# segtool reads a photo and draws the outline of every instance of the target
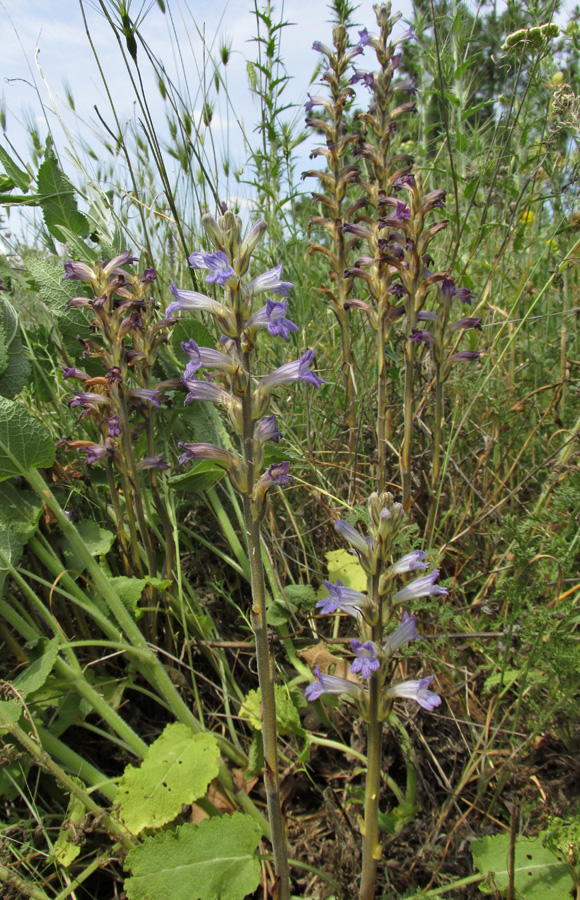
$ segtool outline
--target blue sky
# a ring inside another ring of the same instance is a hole
[[[66,144],[66,139],[53,108],[57,106],[73,136],[77,129],[86,137],[91,135],[90,124],[96,121],[93,105],[112,123],[109,101],[86,35],[80,4],[75,0],[14,0],[6,7],[0,7],[0,22],[4,38],[0,66],[0,96],[6,111],[7,125],[6,136],[26,159],[28,142],[24,123],[33,119],[44,139],[49,119],[59,150]],[[246,61],[255,58],[256,46],[251,40],[256,31],[252,0],[232,0],[228,3],[190,0],[189,4],[167,0],[168,14],[163,15],[156,2],[151,3],[142,30],[152,50],[173,75],[176,71],[172,27],[178,33],[191,91],[191,110],[195,118],[199,116],[202,104],[201,93],[194,90],[202,77],[208,48],[216,53],[224,38],[233,46],[227,70],[229,92],[237,115],[242,118],[250,139],[258,108],[248,89]],[[294,24],[283,31],[282,54],[293,80],[286,93],[289,102],[303,104],[319,56],[311,49],[313,40],[331,41],[330,12],[325,3],[318,0],[288,0],[274,5],[275,12]],[[90,32],[121,120],[133,116],[133,93],[112,31],[95,3],[83,5]],[[149,66],[142,67],[147,74],[145,82],[152,115],[162,129],[165,118],[165,108]],[[375,19],[371,0],[362,0],[354,19],[372,30]],[[217,141],[227,126],[224,105],[216,110],[213,125]],[[72,91],[77,112],[86,124],[81,124],[67,109],[65,85]],[[405,0],[399,10],[405,15],[411,15],[410,0]],[[132,2],[131,16],[137,15],[142,5]],[[237,136],[230,134],[230,143],[240,142]],[[244,159],[244,148],[240,147],[239,160]],[[302,111],[294,113],[302,120]]]

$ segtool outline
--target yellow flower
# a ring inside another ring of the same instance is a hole
[[[530,210],[526,210],[520,215],[519,220],[521,224],[526,225],[532,225],[535,219],[535,214]]]
[[[550,252],[558,252],[559,250],[559,246],[555,240],[554,239],[550,239],[546,241],[546,245],[548,248]]]

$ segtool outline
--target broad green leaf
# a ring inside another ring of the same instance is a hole
[[[135,577],[121,576],[117,576],[109,579],[119,597],[125,606],[133,616],[138,618],[142,613],[138,609],[138,604],[144,589],[148,585],[160,590],[164,590],[170,586],[172,581],[149,577],[141,579]]]
[[[54,442],[43,424],[32,416],[23,406],[0,396],[0,481],[34,468],[49,468],[53,464],[55,456]]]
[[[287,687],[283,685],[275,685],[276,717],[278,732],[282,737],[291,733],[303,736],[305,735],[296,706]],[[259,688],[249,691],[245,696],[239,713],[241,717],[246,718],[254,730],[262,731],[261,710],[261,692]]]
[[[259,886],[261,867],[255,852],[262,836],[260,825],[247,815],[236,813],[231,816],[215,817],[201,822],[198,826],[188,823],[179,827],[173,832],[164,832],[145,839],[142,844],[128,854],[124,865],[133,873],[124,884],[128,900],[242,900]]]
[[[59,650],[59,638],[56,637],[49,641],[43,637],[38,640],[34,649],[36,657],[22,673],[14,680],[13,685],[24,698],[41,688],[52,671]]]
[[[169,483],[175,488],[179,490],[185,490],[190,493],[197,493],[208,490],[222,478],[224,477],[224,469],[211,460],[202,460],[197,463],[194,463],[190,470],[181,474],[169,478]]]
[[[24,349],[20,333],[17,313],[13,306],[4,298],[0,298],[0,395],[11,399],[18,394],[26,382],[30,371],[30,365]]]
[[[276,599],[267,606],[267,623],[271,626],[276,628],[287,623],[291,617],[292,614],[282,599]]]
[[[89,223],[85,216],[79,212],[74,195],[75,191],[73,185],[60,169],[55,156],[51,152],[39,168],[37,180],[38,192],[46,226],[49,232],[60,241],[66,240],[66,236],[62,230],[63,227],[82,237],[88,236],[90,229]]]
[[[363,592],[367,589],[367,577],[358,560],[346,548],[334,551],[329,551],[325,554],[327,562],[329,580],[333,582],[340,580],[344,586]],[[322,588],[324,592],[323,596],[327,596],[326,588]]]
[[[37,529],[42,507],[40,500],[30,491],[18,490],[11,481],[0,482],[0,597],[2,596],[4,585],[9,569],[17,565],[27,542]]]
[[[515,847],[514,874],[514,883],[518,896],[524,900],[571,900],[572,879],[568,865],[559,861],[555,854],[543,845],[542,836],[532,838],[518,837]],[[475,865],[480,872],[492,875],[494,883],[504,897],[509,884],[508,865],[510,842],[510,834],[497,834],[472,842],[471,847]]]
[[[26,193],[30,185],[30,177],[28,173],[17,166],[4,148],[0,146],[0,161],[6,174],[13,183],[21,190]]]
[[[179,722],[167,726],[159,738],[152,744],[139,768],[128,766],[120,780],[116,799],[120,806],[120,815],[126,825],[135,835],[147,828],[157,828],[174,819],[181,811],[183,804],[191,804],[204,795],[210,782],[217,776],[219,768],[219,749],[215,738],[209,734],[196,734]]]
[[[86,548],[93,557],[105,556],[112,547],[116,536],[111,532],[101,527],[98,523],[91,519],[84,519],[76,524],[76,529]],[[85,569],[85,563],[75,547],[70,542],[66,535],[60,535],[59,542],[67,564],[67,568],[74,572],[80,573]]]
[[[5,700],[0,702],[0,734],[6,731],[13,725],[17,723],[20,717],[22,710],[22,704],[15,700]]]
[[[295,584],[285,586],[284,590],[284,594],[287,600],[295,610],[310,612],[314,609],[316,602],[316,594],[311,585],[303,585]]]

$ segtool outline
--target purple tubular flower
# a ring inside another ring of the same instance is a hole
[[[309,93],[307,93],[308,100],[304,105],[306,112],[310,112],[315,106],[322,106],[328,109],[332,108],[329,100],[321,96],[317,95],[313,96]]]
[[[379,670],[380,665],[380,660],[375,656],[376,646],[371,640],[363,643],[354,638],[351,642],[351,647],[356,657],[355,661],[351,665],[350,670],[354,673],[360,673],[361,677],[365,679],[370,677],[373,671]]]
[[[157,278],[157,274],[155,268],[146,268],[140,278],[140,281],[145,284],[149,283],[153,283]]]
[[[318,699],[324,694],[333,694],[340,695],[346,693],[360,700],[363,695],[363,690],[361,686],[345,679],[332,675],[322,674],[318,665],[313,673],[316,679],[307,688],[304,694],[305,698],[311,702]]]
[[[252,297],[260,293],[268,292],[277,293],[287,298],[294,285],[288,282],[284,282],[279,279],[282,271],[282,264],[281,264],[262,274],[252,281],[248,287],[248,295]]]
[[[323,53],[327,55],[332,55],[332,50],[325,45],[318,41],[314,41],[312,45],[312,49],[316,52]]]
[[[142,388],[138,388],[130,391],[129,393],[129,397],[139,400],[144,400],[156,407],[160,407],[162,396],[162,392],[156,389]]]
[[[186,405],[195,400],[211,401],[221,403],[227,407],[231,406],[232,400],[231,395],[218,386],[210,382],[200,380],[193,376],[184,377],[182,379],[183,384],[187,387],[189,392],[184,402]]]
[[[85,372],[81,370],[71,367],[63,367],[63,378],[65,380],[70,378],[81,381],[85,381],[89,379],[90,376]]]
[[[391,285],[387,291],[387,293],[396,297],[400,299],[401,298],[407,295],[408,292],[400,282],[396,282]]]
[[[345,587],[340,580],[337,580],[336,585],[328,581],[322,582],[329,592],[329,596],[317,602],[316,607],[320,609],[320,614],[325,615],[332,614],[339,610],[348,614],[358,619],[360,618],[362,609],[369,606],[370,601],[368,596],[350,588]]]
[[[375,91],[376,89],[376,84],[374,76],[374,73],[366,70],[355,68],[354,73],[350,80],[349,84],[353,84],[362,83],[368,90]]]
[[[400,647],[415,639],[424,640],[416,631],[416,619],[414,615],[410,616],[406,611],[403,616],[402,622],[398,629],[388,638],[383,647],[384,653],[389,656],[396,652]]]
[[[222,315],[225,311],[224,307],[218,302],[207,296],[195,291],[183,290],[178,289],[172,282],[169,289],[176,299],[176,300],[169,304],[166,311],[166,316],[170,316],[179,311],[197,311],[208,312],[215,315]]]
[[[415,75],[412,78],[398,83],[394,85],[394,89],[407,92],[411,96],[416,96],[418,93],[417,89],[415,86]]]
[[[412,40],[419,42],[419,38],[415,33],[413,29],[412,25],[410,25],[407,31],[398,37],[394,42],[396,44],[401,43],[405,41]]]
[[[106,446],[100,444],[96,444],[90,447],[83,448],[83,451],[86,455],[85,463],[87,466],[91,466],[103,460],[107,456],[113,453],[112,449]]]
[[[417,321],[437,321],[437,316],[435,312],[425,310],[421,310],[417,315]]]
[[[432,675],[420,680],[412,680],[401,683],[387,689],[386,693],[387,697],[413,699],[430,712],[441,704],[441,698],[435,693],[427,689],[434,677]]]
[[[195,252],[191,254],[188,261],[192,269],[210,269],[210,274],[205,277],[206,283],[214,283],[222,286],[226,285],[231,278],[236,278],[236,274],[234,270],[230,265],[226,255],[221,249],[213,253],[207,254],[199,252]]]
[[[358,552],[364,556],[368,556],[369,552],[372,548],[372,538],[363,538],[363,536],[352,526],[343,520],[339,520],[334,523],[335,528],[344,540],[348,543]]]
[[[201,368],[215,368],[233,374],[238,370],[239,366],[233,358],[214,349],[199,346],[193,338],[186,342],[182,342],[181,347],[188,356],[190,360],[186,368],[184,375],[185,378],[193,377],[195,372]]]
[[[392,600],[394,604],[407,602],[419,598],[434,595],[448,595],[447,588],[434,584],[439,574],[439,569],[434,569],[432,572],[411,582],[393,595]]]
[[[120,420],[118,415],[113,415],[106,419],[108,426],[108,433],[110,437],[116,437],[120,435],[121,431]]]
[[[480,352],[476,351],[464,350],[456,353],[449,357],[449,362],[462,361],[476,361],[480,359]]]
[[[95,271],[87,265],[78,261],[70,260],[64,264],[65,271],[65,275],[62,280],[77,280],[85,282],[91,282],[95,280]]]
[[[410,174],[402,176],[396,178],[393,183],[393,190],[397,191],[401,190],[404,186],[411,187],[415,187],[416,183],[415,178],[413,174]]]
[[[192,460],[215,460],[218,464],[223,465],[228,471],[231,466],[234,459],[233,455],[229,452],[212,444],[206,443],[187,444],[183,442],[178,442],[178,448],[184,451],[177,461],[182,465]]]
[[[389,568],[386,574],[392,577],[415,570],[428,568],[429,563],[426,560],[426,552],[418,550],[406,554]]]
[[[130,250],[126,250],[121,254],[115,257],[103,266],[103,273],[107,278],[111,275],[119,275],[123,276],[126,274],[121,267],[125,265],[131,265],[138,261],[138,258],[133,256]]]
[[[266,395],[282,384],[303,381],[311,384],[318,389],[326,382],[308,369],[314,361],[315,355],[314,350],[308,349],[300,359],[286,364],[280,367],[264,378],[259,387],[260,394]]]
[[[391,214],[391,218],[395,218],[402,221],[406,221],[410,220],[411,214],[411,210],[409,206],[405,203],[397,200],[396,210]]]
[[[164,470],[170,469],[170,467],[165,456],[153,456],[155,457],[144,458],[136,464],[136,469],[139,471],[146,470],[154,468]]]
[[[473,293],[470,289],[466,288],[455,289],[455,297],[461,301],[466,303],[470,306],[471,301],[474,297]]]
[[[299,331],[298,326],[291,321],[285,318],[287,303],[286,299],[279,302],[266,298],[266,306],[257,311],[248,321],[247,326],[250,331],[257,331],[263,327],[267,327],[270,334],[288,339],[292,331]]]
[[[433,343],[436,339],[434,335],[427,330],[413,328],[410,340],[412,342]]]
[[[271,485],[285,486],[293,484],[294,480],[292,476],[288,474],[290,464],[289,460],[269,466],[267,471],[263,474],[257,483],[256,488],[258,492],[266,491]]]
[[[105,395],[89,392],[85,392],[73,391],[74,396],[69,402],[69,406],[72,408],[79,406],[85,409],[89,409],[99,405],[110,405],[110,399]]]
[[[482,317],[467,317],[459,320],[451,324],[450,328],[453,330],[466,329],[471,329],[482,330]]]
[[[363,48],[367,46],[372,42],[372,38],[369,34],[368,30],[366,27],[362,29],[364,30],[359,31],[359,40],[357,46]]]
[[[281,434],[277,427],[276,416],[272,414],[272,415],[262,418],[255,426],[253,436],[255,440],[262,444],[268,441],[275,443],[279,443],[281,436]]]

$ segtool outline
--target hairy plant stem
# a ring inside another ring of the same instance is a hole
[[[429,547],[432,541],[440,492],[440,471],[442,431],[444,400],[444,385],[441,379],[441,363],[436,360],[435,365],[436,372],[435,381],[435,415],[433,427],[432,467],[428,517],[425,534],[425,544]]]
[[[381,770],[383,723],[380,717],[380,695],[383,678],[380,669],[372,672],[369,681],[367,741],[367,769],[365,789],[363,855],[359,900],[373,900],[377,868],[382,849],[379,843],[379,829],[378,820]],[[382,600],[378,591],[379,576],[375,575],[369,578],[369,595],[373,598],[377,612],[377,622],[372,627],[372,640],[377,643],[381,643],[383,630],[382,615]]]
[[[124,520],[122,514],[114,476],[113,461],[110,457],[107,461],[107,478],[109,487],[109,491],[117,525],[117,532],[119,540],[123,565],[126,575],[131,576],[131,570],[127,547],[127,543]]]
[[[405,375],[404,398],[404,430],[403,445],[401,451],[401,473],[403,493],[403,505],[406,515],[410,514],[412,501],[411,462],[414,407],[414,378],[415,344],[408,338],[405,352]],[[409,306],[409,335],[416,324],[416,316],[413,299]]]
[[[256,478],[254,451],[250,357],[249,352],[239,352],[247,380],[247,388],[242,398],[243,422],[242,446],[247,476],[247,490],[242,497],[251,576],[252,604],[250,618],[256,641],[256,655],[261,698],[261,713],[264,756],[264,776],[269,820],[276,875],[279,881],[277,897],[281,900],[289,900],[290,896],[288,860],[284,821],[282,812],[279,783],[276,708],[273,665],[270,655],[266,614],[266,596],[260,525],[255,516],[252,501]],[[240,334],[243,326],[239,315]]]
[[[377,416],[377,451],[378,455],[377,474],[377,490],[380,494],[385,490],[386,478],[386,458],[389,424],[387,412],[388,396],[388,377],[385,350],[385,344],[387,335],[386,318],[386,310],[382,303],[378,315],[377,340],[377,361],[378,367],[377,378],[378,396],[377,401],[378,405]]]
[[[132,494],[134,501],[138,524],[146,554],[149,573],[154,578],[157,574],[157,566],[149,529],[147,524],[140,492],[139,479],[133,447],[129,416],[126,399],[122,390],[119,390],[118,396],[119,400],[118,405],[121,428],[122,441],[125,459],[128,465],[128,478],[132,488]],[[126,498],[128,507],[130,503],[130,495]]]

